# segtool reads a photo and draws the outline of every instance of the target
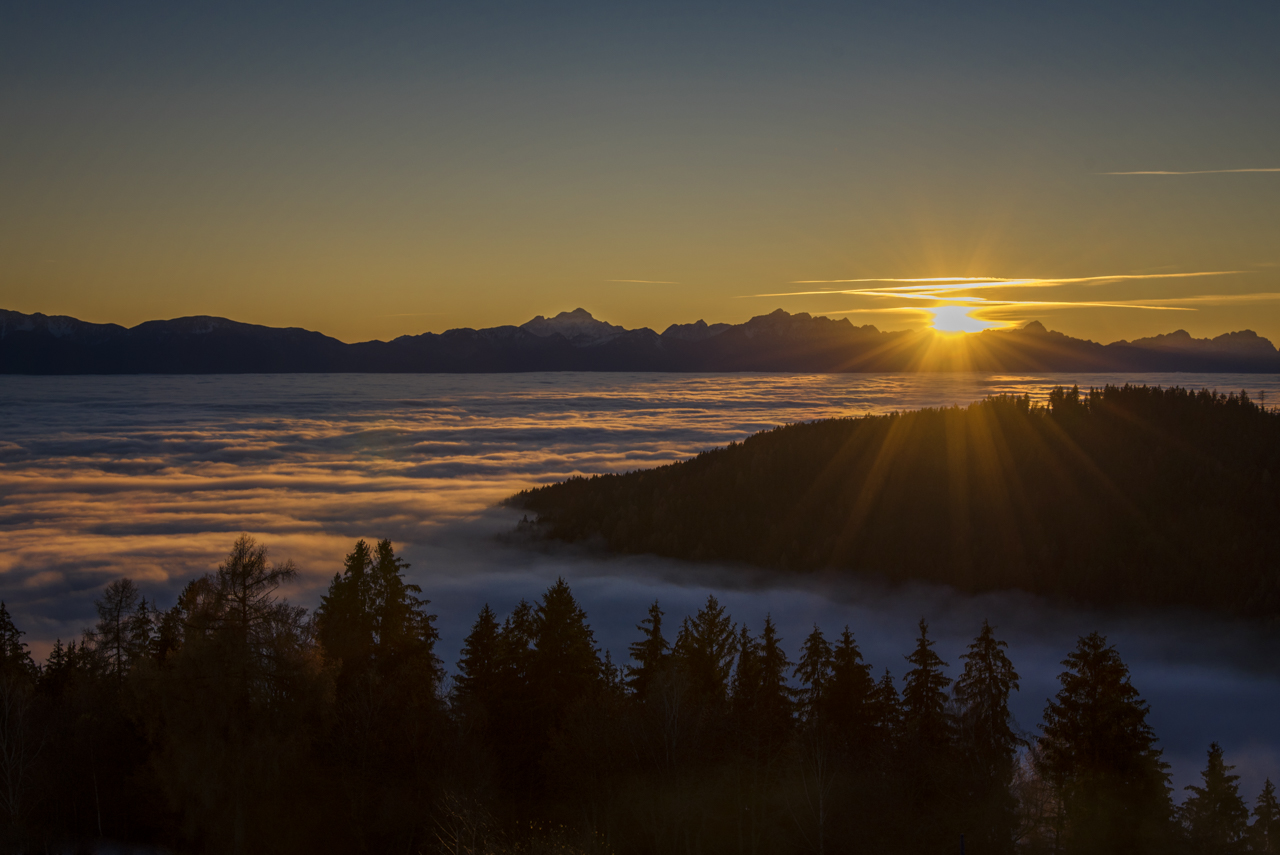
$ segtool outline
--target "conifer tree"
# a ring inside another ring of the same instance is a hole
[[[801,687],[798,694],[800,716],[807,721],[816,721],[824,717],[828,688],[832,680],[833,660],[831,646],[825,639],[819,627],[815,624],[813,630],[806,638],[801,647],[801,652],[794,674],[800,681]]]
[[[482,708],[492,704],[497,697],[501,687],[501,665],[500,628],[495,614],[487,602],[483,607],[464,642],[460,658],[457,665],[459,674],[455,679],[457,694],[475,700]]]
[[[759,667],[759,691],[756,714],[762,736],[769,747],[777,748],[785,739],[792,723],[792,692],[786,681],[787,670],[791,665],[783,651],[776,627],[770,616],[766,616],[757,648]]]
[[[730,677],[736,651],[736,626],[714,596],[709,596],[707,602],[693,619],[686,617],[678,634],[673,652],[686,672],[695,691],[712,704],[723,703],[727,698]]]
[[[1217,742],[1210,744],[1206,769],[1202,772],[1203,786],[1190,785],[1184,788],[1193,794],[1181,806],[1180,815],[1193,850],[1202,855],[1236,855],[1245,851],[1247,824],[1249,812],[1238,791],[1239,776],[1228,773],[1235,767],[1224,764],[1222,747]]]
[[[128,631],[129,653],[131,660],[154,657],[155,647],[156,613],[144,596],[139,602],[138,606],[131,618]]]
[[[1018,675],[1005,653],[1006,643],[995,638],[993,629],[985,619],[982,629],[961,658],[967,664],[955,687],[955,697],[959,705],[966,776],[970,798],[970,827],[978,851],[1008,853],[1013,851],[1016,828],[1016,802],[1011,792],[1016,754],[1019,740],[1014,732],[1008,704],[1010,693],[1019,689]]]
[[[1250,851],[1262,853],[1280,853],[1280,802],[1277,798],[1276,789],[1270,778],[1266,778],[1252,813],[1254,818],[1249,830]]]
[[[1146,720],[1148,707],[1131,683],[1128,670],[1115,649],[1097,632],[1081,638],[1076,648],[1062,664],[1068,669],[1058,677],[1062,687],[1045,711],[1037,768],[1055,789],[1062,807],[1062,830],[1067,853],[1153,853],[1168,844],[1173,809],[1169,791],[1167,765],[1163,762],[1154,732]]]
[[[947,665],[933,649],[934,642],[928,638],[928,623],[922,618],[919,623],[920,633],[915,651],[905,658],[914,666],[905,676],[902,698],[903,724],[909,735],[923,745],[934,747],[948,742],[951,730],[947,715],[947,688],[952,681],[942,671]]]
[[[530,666],[536,633],[536,619],[533,607],[527,600],[522,599],[504,621],[499,634],[501,684],[504,688],[504,694],[519,698],[521,702],[525,701],[530,677]]]
[[[762,666],[760,645],[752,636],[745,622],[738,632],[736,642],[737,660],[731,681],[730,697],[735,714],[741,719],[752,716],[757,705],[762,685]]]
[[[890,670],[886,668],[882,677],[876,684],[872,700],[875,726],[879,743],[888,746],[899,736],[903,719],[902,703]]]
[[[421,586],[404,582],[403,574],[410,566],[395,555],[391,542],[384,539],[377,543],[371,574],[372,624],[375,636],[375,657],[382,672],[403,668],[414,670],[415,677],[424,681],[433,689],[440,677],[440,664],[433,652],[439,633],[434,625],[436,617],[425,610],[431,601],[420,598]]]
[[[545,593],[536,610],[535,647],[533,655],[531,676],[543,707],[550,715],[552,724],[557,724],[565,710],[600,687],[603,679],[602,665],[593,632],[588,624],[586,615],[573,597],[569,585],[560,577]]]
[[[827,714],[846,749],[862,754],[868,748],[877,718],[877,687],[869,666],[864,660],[850,629],[846,624],[831,654],[830,675],[825,704]]]
[[[629,650],[632,660],[639,664],[626,666],[626,685],[638,699],[643,700],[647,697],[652,682],[665,666],[670,650],[670,645],[663,636],[661,626],[664,614],[657,600],[648,608],[648,616],[635,628],[642,633],[642,638],[630,645]]]
[[[316,613],[317,635],[327,657],[340,663],[339,685],[347,685],[370,670],[374,651],[373,555],[366,541],[360,539],[345,559],[343,570],[336,574]]]
[[[0,600],[0,674],[22,675],[33,680],[39,671],[29,652],[27,644],[20,639],[26,633],[17,628],[10,615],[4,602]]]

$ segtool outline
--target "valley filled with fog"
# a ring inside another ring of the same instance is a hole
[[[530,374],[522,375],[307,375],[0,378],[0,532],[0,592],[39,659],[57,638],[72,639],[95,618],[93,601],[111,579],[129,575],[148,598],[167,608],[188,579],[215,568],[238,533],[247,531],[301,570],[289,599],[312,609],[356,539],[390,538],[412,566],[408,574],[431,600],[441,637],[437,651],[450,667],[479,608],[486,602],[501,616],[563,575],[587,612],[598,642],[621,663],[648,604],[657,598],[674,624],[714,595],[755,632],[771,613],[791,659],[815,622],[831,637],[848,623],[876,674],[901,676],[922,616],[954,677],[962,651],[987,617],[1006,641],[1023,685],[1011,704],[1022,729],[1033,733],[1064,658],[1080,634],[1102,630],[1130,666],[1179,787],[1194,780],[1210,741],[1221,741],[1250,798],[1265,776],[1280,777],[1280,736],[1273,723],[1280,700],[1280,645],[1260,627],[1182,614],[1100,614],[1052,605],[1018,593],[968,597],[940,588],[884,589],[864,580],[822,577],[777,579],[757,569],[614,557],[506,538],[521,516],[497,504],[520,489],[573,476],[662,465],[782,423],[964,403],[1002,392],[1044,397],[1054,385],[1142,382],[1280,396],[1280,377],[1238,375],[773,375]]]

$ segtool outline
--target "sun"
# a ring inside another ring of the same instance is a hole
[[[975,318],[970,315],[971,307],[959,305],[948,305],[929,308],[925,310],[932,314],[930,328],[938,332],[947,333],[964,333],[977,332],[987,329],[1000,326],[1000,324]]]

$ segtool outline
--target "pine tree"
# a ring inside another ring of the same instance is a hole
[[[391,542],[385,539],[377,542],[371,580],[373,623],[379,659],[386,662],[408,659],[430,658],[434,666],[433,650],[439,634],[434,625],[436,616],[425,612],[430,601],[419,597],[421,586],[405,582],[403,577],[410,565],[395,555]]]
[[[1252,813],[1254,820],[1249,830],[1250,851],[1262,853],[1280,853],[1280,802],[1277,798],[1276,789],[1271,780],[1267,777]]]
[[[729,682],[736,651],[736,627],[714,596],[709,596],[707,602],[694,618],[685,618],[677,637],[673,652],[686,672],[694,689],[705,700],[715,704],[723,703],[727,699]]]
[[[903,720],[902,703],[893,678],[887,667],[882,677],[876,684],[872,700],[877,741],[884,746],[890,746],[900,734]]]
[[[772,746],[780,745],[785,738],[792,722],[792,709],[791,690],[786,681],[786,673],[791,664],[783,651],[776,627],[770,616],[766,615],[759,643],[760,689],[758,716],[767,742]]]
[[[1193,794],[1182,805],[1180,812],[1181,818],[1194,851],[1203,855],[1233,855],[1244,852],[1249,812],[1238,791],[1239,776],[1228,773],[1235,767],[1224,764],[1222,747],[1216,742],[1209,746],[1207,768],[1202,772],[1203,786],[1190,785],[1184,788]]]
[[[340,687],[349,684],[370,672],[374,653],[374,636],[373,555],[364,539],[357,541],[352,552],[346,556],[343,570],[335,575],[316,612],[316,622],[318,638],[328,659],[340,663],[339,681]]]
[[[846,751],[859,755],[864,755],[870,745],[877,718],[877,686],[849,627],[845,626],[838,642],[831,653],[830,674],[825,702],[828,716]]]
[[[137,608],[131,617],[128,628],[128,644],[130,661],[152,658],[155,654],[155,646],[156,612],[148,603],[145,597],[142,597]]]
[[[1095,632],[1080,639],[1077,647],[1062,664],[1068,669],[1059,676],[1062,688],[1045,711],[1037,768],[1056,790],[1063,809],[1062,830],[1068,853],[1141,853],[1158,851],[1168,843],[1172,814],[1167,768],[1156,745],[1157,740],[1146,719],[1148,707],[1131,684],[1128,669],[1104,637]]]
[[[824,637],[816,623],[813,629],[801,646],[801,654],[794,672],[801,684],[799,692],[799,709],[801,717],[807,721],[817,721],[824,718],[829,685],[832,680],[833,658],[831,647]]]
[[[948,666],[933,649],[934,642],[928,639],[928,624],[922,617],[919,623],[920,633],[915,651],[905,658],[914,666],[905,676],[902,698],[903,724],[908,734],[923,746],[935,747],[947,743],[952,731],[947,716],[947,695],[945,690],[952,683],[941,670]]]
[[[753,719],[762,686],[762,667],[760,645],[751,635],[748,627],[744,624],[739,631],[736,641],[737,663],[733,670],[730,692],[731,705],[735,715],[741,721]]]
[[[531,678],[550,726],[557,726],[568,709],[601,687],[603,679],[602,666],[592,630],[587,623],[586,615],[573,597],[569,585],[561,577],[545,593],[536,610],[535,647],[532,660]]]
[[[20,675],[29,679],[34,679],[39,671],[31,656],[26,643],[21,641],[24,631],[18,629],[12,620],[4,602],[0,600],[0,675]]]
[[[500,628],[495,614],[486,602],[465,641],[458,664],[458,675],[455,679],[456,690],[459,695],[473,700],[483,708],[490,706],[496,699],[501,687],[501,663]]]
[[[642,633],[642,638],[629,646],[631,658],[639,664],[626,666],[626,685],[638,699],[644,700],[648,694],[652,682],[665,666],[670,650],[670,646],[662,634],[661,624],[664,614],[657,600],[648,609],[648,616],[635,628]]]
[[[960,719],[970,802],[970,827],[977,851],[1009,853],[1013,851],[1016,828],[1016,802],[1011,793],[1016,753],[1020,741],[1014,732],[1008,704],[1010,693],[1019,689],[1018,674],[1004,652],[1008,644],[995,638],[993,629],[985,619],[982,630],[962,657],[966,668],[955,684],[955,697],[960,706]]]

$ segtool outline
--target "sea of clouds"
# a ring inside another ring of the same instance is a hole
[[[391,538],[438,615],[442,657],[451,664],[478,610],[486,601],[503,614],[522,598],[534,599],[558,576],[566,576],[589,615],[598,640],[621,663],[649,602],[660,600],[672,628],[713,594],[753,630],[771,613],[792,656],[815,622],[830,636],[848,623],[878,674],[886,667],[900,678],[922,616],[954,675],[964,648],[986,618],[997,626],[1023,679],[1014,706],[1021,727],[1033,733],[1065,656],[1081,633],[1103,630],[1129,664],[1180,786],[1194,781],[1210,740],[1222,742],[1251,800],[1265,775],[1280,779],[1280,644],[1258,626],[1186,615],[1101,614],[1057,607],[1018,593],[969,597],[936,586],[889,590],[852,579],[780,579],[750,568],[698,565],[640,557],[611,557],[503,540],[520,515],[497,504],[520,489],[564,477],[661,465],[781,423],[958,403],[1007,392],[1043,397],[1053,385],[1131,381],[1258,392],[1280,400],[1280,378],[1251,376],[731,375],[532,374],[526,375],[307,375],[0,378],[0,595],[39,656],[57,639],[74,639],[95,617],[93,602],[110,579],[129,575],[155,602],[168,607],[187,580],[215,568],[237,534],[248,531],[302,571],[287,596],[312,608],[356,539]]]

